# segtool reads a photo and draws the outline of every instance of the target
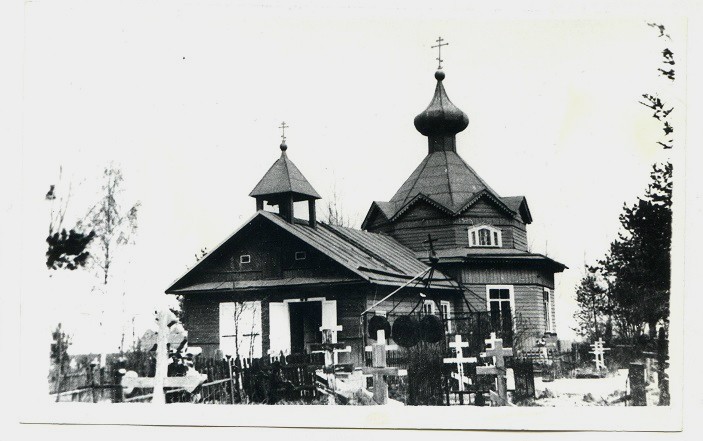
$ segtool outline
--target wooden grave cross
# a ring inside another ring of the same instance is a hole
[[[455,358],[444,358],[443,362],[446,364],[456,364],[457,368],[457,373],[452,372],[452,377],[458,380],[460,393],[465,391],[464,384],[471,384],[469,378],[464,375],[464,363],[470,363],[474,364],[478,362],[476,357],[463,357],[463,348],[468,347],[470,343],[462,341],[461,335],[456,334],[454,342],[449,343],[449,346],[453,348],[455,352]]]
[[[491,346],[485,352],[481,353],[481,357],[493,357],[493,365],[489,366],[477,366],[477,375],[494,375],[496,378],[496,393],[491,393],[491,400],[494,405],[508,405],[507,394],[507,386],[505,362],[505,357],[514,355],[512,348],[503,348],[503,340],[497,338],[495,333],[490,333],[492,338],[485,340],[486,344]]]
[[[609,351],[611,348],[605,348],[604,345],[605,342],[600,337],[599,340],[594,342],[594,344],[590,345],[593,350],[588,352],[594,354],[595,360],[596,369],[600,370],[605,368],[604,357],[605,351]]]
[[[399,369],[395,367],[388,367],[386,360],[386,351],[394,350],[398,349],[397,345],[386,345],[385,329],[378,329],[376,341],[373,345],[365,347],[366,351],[372,353],[372,367],[363,367],[363,373],[373,375],[373,398],[376,403],[382,405],[387,403],[388,397],[388,387],[383,375],[399,375]]]
[[[342,331],[342,326],[338,325],[332,329],[320,327],[322,334],[322,343],[316,344],[312,344],[310,347],[312,353],[325,353],[325,364],[322,372],[326,374],[328,389],[328,405],[336,405],[334,387],[336,368],[338,357],[338,353],[347,352],[351,352],[351,347],[343,343],[337,343],[336,332]]]
[[[159,328],[157,333],[151,333],[146,336],[146,346],[150,349],[156,344],[156,369],[154,377],[139,377],[132,371],[126,373],[121,380],[122,387],[129,390],[136,388],[153,388],[152,403],[157,404],[165,404],[164,387],[182,388],[189,392],[194,390],[207,379],[207,374],[200,374],[193,370],[191,374],[181,377],[168,377],[168,344],[175,344],[182,345],[187,335],[180,327],[175,327],[172,333],[169,324],[177,322],[174,315],[166,308],[160,312],[157,318]]]

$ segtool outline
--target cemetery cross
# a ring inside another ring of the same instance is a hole
[[[456,364],[457,368],[457,373],[452,372],[452,377],[458,380],[459,386],[459,392],[465,392],[464,384],[470,384],[470,379],[464,375],[464,364],[469,363],[473,364],[477,363],[477,358],[473,357],[463,357],[463,348],[468,347],[470,343],[462,341],[461,335],[456,334],[454,342],[449,343],[449,346],[453,348],[455,352],[455,358],[444,358],[444,364]],[[461,398],[463,402],[463,398]]]
[[[394,367],[388,367],[386,360],[386,351],[393,350],[397,350],[397,345],[386,345],[385,329],[378,329],[376,342],[364,349],[372,353],[372,367],[363,367],[363,373],[373,375],[373,398],[376,403],[382,405],[386,404],[388,399],[388,387],[383,375],[399,375],[399,369]]]
[[[505,362],[505,357],[514,355],[512,348],[503,348],[503,340],[497,338],[495,333],[491,333],[491,338],[485,340],[486,344],[491,346],[484,353],[480,353],[482,357],[493,357],[494,364],[491,366],[477,366],[477,375],[496,375],[496,394],[491,393],[491,400],[494,405],[508,405],[507,394],[507,386]]]
[[[326,374],[328,389],[329,387],[328,405],[335,405],[336,403],[334,388],[335,388],[335,366],[337,362],[337,354],[341,352],[351,352],[351,347],[344,344],[336,342],[336,332],[342,330],[342,326],[339,325],[331,329],[320,327],[322,334],[322,344],[311,344],[311,353],[325,353],[325,364],[322,372]]]

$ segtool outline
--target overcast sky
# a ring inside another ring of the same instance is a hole
[[[345,212],[360,224],[373,200],[388,200],[427,154],[426,139],[413,127],[413,118],[428,105],[435,87],[436,52],[430,48],[439,34],[450,44],[443,51],[446,90],[451,100],[469,116],[469,127],[457,136],[458,152],[500,196],[525,195],[535,221],[528,228],[528,241],[533,252],[546,254],[571,268],[556,277],[557,332],[564,338],[572,338],[575,287],[587,264],[601,257],[617,234],[622,206],[644,192],[652,165],[669,157],[657,144],[662,128],[637,101],[642,93],[657,92],[676,107],[676,130],[683,132],[686,34],[685,21],[672,19],[666,22],[673,40],[663,40],[645,23],[659,18],[591,15],[587,18],[478,13],[456,9],[351,9],[247,7],[218,2],[78,2],[26,3],[23,158],[25,165],[23,181],[23,304],[32,305],[33,317],[49,328],[62,319],[74,334],[74,351],[96,350],[94,279],[86,272],[48,276],[43,260],[49,205],[43,198],[50,184],[57,184],[59,165],[64,169],[62,187],[73,183],[68,219],[80,218],[96,200],[100,170],[110,159],[121,165],[125,178],[124,202],[142,201],[136,244],[119,255],[117,292],[126,292],[128,315],[138,314],[142,329],[166,288],[194,262],[194,254],[204,246],[211,250],[255,212],[255,203],[247,195],[280,154],[280,122],[287,121],[288,154],[326,202],[335,188]],[[674,87],[656,72],[665,45],[675,52],[678,79]],[[115,349],[120,337],[115,319],[110,345]],[[108,310],[121,308],[116,300]]]

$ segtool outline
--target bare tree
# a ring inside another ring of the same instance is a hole
[[[121,170],[111,163],[104,169],[103,174],[102,194],[97,203],[90,209],[83,222],[95,233],[96,238],[91,247],[91,261],[97,268],[101,280],[103,295],[107,294],[116,251],[119,247],[129,244],[133,244],[133,238],[137,228],[137,218],[140,202],[136,202],[127,208],[122,205],[121,198],[123,191],[123,178]],[[121,353],[124,348],[125,330],[123,325],[120,348]],[[100,318],[100,326],[103,326],[105,310],[103,306]],[[122,302],[123,316],[125,311],[125,292],[122,292]]]
[[[354,223],[347,214],[345,214],[341,199],[337,192],[336,185],[333,185],[332,192],[330,199],[327,200],[323,208],[323,215],[322,217],[323,221],[331,225],[352,228]]]

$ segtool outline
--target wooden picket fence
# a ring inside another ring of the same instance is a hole
[[[321,357],[308,355],[291,355],[284,357],[249,358],[237,359],[220,359],[196,357],[194,367],[199,372],[207,375],[208,380],[194,391],[190,393],[182,389],[166,389],[166,403],[244,404],[250,403],[273,404],[283,401],[290,402],[311,402],[322,397],[316,386],[316,371],[322,368]],[[141,389],[124,398],[123,402],[150,402],[152,394]]]

